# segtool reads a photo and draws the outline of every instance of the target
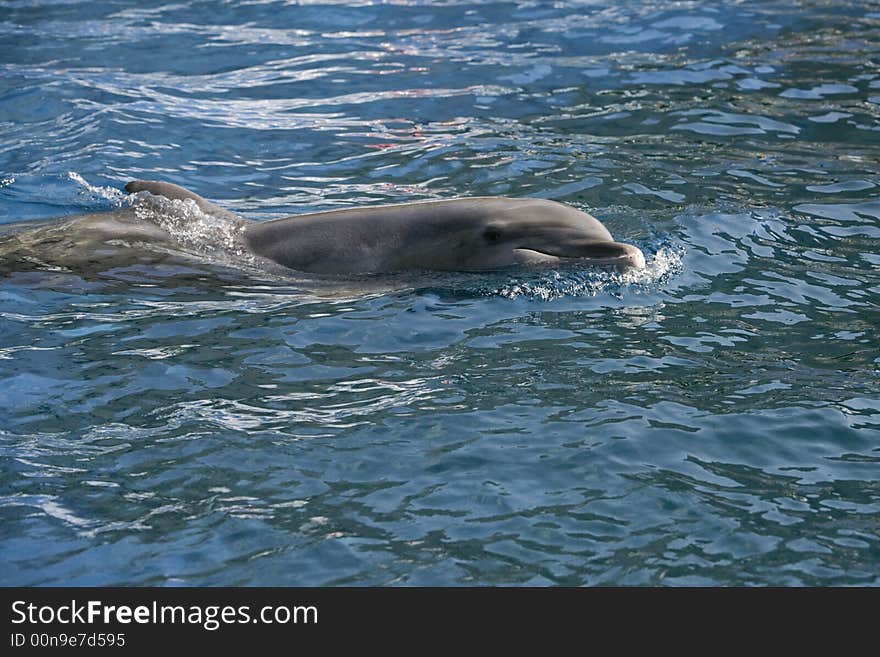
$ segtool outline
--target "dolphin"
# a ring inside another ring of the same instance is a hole
[[[606,227],[589,214],[559,202],[528,198],[478,197],[363,207],[297,215],[266,221],[252,221],[239,216],[182,187],[168,182],[137,180],[124,185],[128,193],[144,192],[173,201],[192,201],[202,213],[226,226],[242,252],[271,261],[288,269],[312,274],[345,275],[392,273],[422,270],[476,272],[519,266],[559,266],[567,263],[622,271],[645,268],[645,257],[636,246],[615,241]],[[136,204],[112,211],[69,217],[59,224],[37,227],[13,237],[20,252],[24,244],[32,254],[25,259],[52,264],[53,252],[66,268],[77,258],[96,264],[104,257],[120,264],[130,257],[142,263],[143,245],[150,244],[152,253],[182,251],[173,231],[138,214]],[[0,236],[0,261],[9,247],[10,236]],[[62,259],[59,244],[65,247]]]
[[[312,273],[335,274],[383,273],[414,270],[471,271],[493,270],[518,265],[556,265],[566,262],[621,270],[645,268],[643,253],[635,246],[615,241],[608,230],[592,215],[558,202],[533,198],[473,197],[458,199],[363,207],[297,215],[269,221],[248,221],[244,228],[244,239],[250,251],[291,269]],[[204,213],[241,220],[230,212],[179,186],[159,181],[133,181],[124,186],[127,192],[146,192],[171,199],[193,200]]]

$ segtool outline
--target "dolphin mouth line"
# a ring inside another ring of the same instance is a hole
[[[581,250],[576,247],[571,250],[531,247],[518,247],[514,250],[523,255],[527,262],[552,264],[559,263],[570,263],[575,264],[580,261],[593,267],[606,267],[619,270],[638,269],[644,269],[646,265],[644,255],[641,250],[632,245],[618,242],[603,242],[593,245],[589,245]]]

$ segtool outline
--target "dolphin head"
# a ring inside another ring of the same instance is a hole
[[[597,267],[619,270],[640,269],[645,266],[644,256],[637,247],[615,241],[607,229],[591,215],[564,204],[548,200],[493,197],[477,197],[335,210],[247,224],[244,238],[252,252],[295,270],[325,274],[384,273],[420,270],[457,271],[484,271],[519,266],[560,266],[570,263],[576,266]]]
[[[468,200],[468,205],[462,208],[469,218],[468,222],[461,222],[444,237],[446,249],[436,251],[444,255],[436,260],[422,251],[424,267],[435,269],[454,269],[476,271],[518,266],[557,266],[569,264],[581,267],[595,267],[620,271],[645,268],[644,254],[635,246],[615,241],[605,226],[591,215],[559,202],[535,199],[480,198]],[[449,253],[449,244],[454,246],[454,255]]]

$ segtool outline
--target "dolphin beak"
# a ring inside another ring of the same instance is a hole
[[[581,252],[580,258],[587,260],[591,266],[595,266],[614,269],[618,271],[639,270],[646,268],[646,263],[644,255],[640,249],[630,244],[615,242],[601,242],[576,250]]]
[[[614,244],[622,248],[623,252],[619,257],[620,262],[613,263],[614,266],[622,271],[633,269],[638,270],[646,269],[646,262],[643,252],[638,248],[629,244],[615,242]]]
[[[638,270],[644,269],[646,264],[644,255],[640,249],[632,245],[613,241],[600,241],[598,242],[569,242],[561,246],[533,248],[519,248],[518,251],[528,258],[528,261],[549,263],[567,261],[584,264],[588,266],[612,269],[619,271]]]

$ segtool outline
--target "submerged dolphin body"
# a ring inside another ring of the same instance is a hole
[[[614,241],[608,230],[593,216],[561,203],[546,200],[484,197],[355,208],[299,215],[264,222],[246,220],[175,184],[155,181],[132,181],[124,187],[129,193],[144,192],[171,200],[195,202],[201,213],[223,226],[222,241],[234,241],[241,253],[266,259],[290,269],[314,274],[349,275],[429,270],[444,271],[484,271],[524,265],[557,265],[569,262],[582,266],[608,268],[621,271],[645,267],[643,252],[634,246]],[[185,255],[179,235],[167,225],[146,219],[136,204],[119,210],[69,217],[59,223],[34,227],[0,238],[0,262],[27,261],[70,268],[82,264],[119,266],[129,261],[143,263]]]

